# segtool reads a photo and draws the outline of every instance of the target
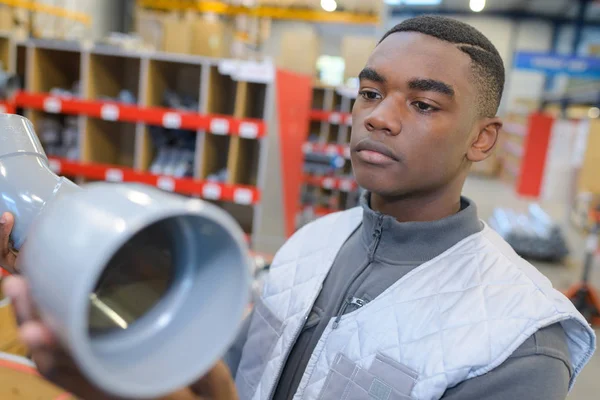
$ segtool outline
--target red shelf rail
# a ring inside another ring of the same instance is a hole
[[[157,187],[164,190],[189,195],[196,195],[208,200],[225,201],[245,205],[254,205],[260,201],[260,192],[258,188],[252,186],[227,184],[197,180],[189,178],[175,178],[168,176],[161,176],[139,171],[133,169],[110,165],[80,162],[52,157],[49,159],[50,167],[56,174],[81,177],[96,180],[101,180],[113,182],[136,182]]]
[[[328,122],[332,124],[336,124],[338,125],[343,124],[348,125],[352,125],[352,115],[349,113],[335,112],[320,110],[312,109],[310,115],[311,120],[316,121]]]
[[[350,149],[348,145],[343,145],[320,143],[316,143],[306,142],[303,146],[304,153],[318,153],[332,155],[338,155],[348,159],[350,158]]]
[[[82,115],[112,121],[143,123],[176,129],[205,130],[214,134],[231,135],[254,139],[263,137],[266,133],[266,125],[264,121],[259,119],[241,119],[228,116],[212,114],[208,115],[160,107],[143,107],[115,102],[88,100],[56,96],[46,93],[34,93],[22,91],[15,95],[14,104],[18,107],[40,110],[50,113],[59,114]]]
[[[16,112],[14,104],[12,102],[0,101],[0,113],[4,113],[13,114]]]
[[[310,185],[321,187],[325,189],[334,190],[338,190],[346,192],[350,192],[357,189],[358,186],[355,180],[351,178],[323,177],[317,177],[309,175],[304,175],[304,183]]]

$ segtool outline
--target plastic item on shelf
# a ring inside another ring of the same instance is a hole
[[[63,118],[64,124],[59,117],[51,116],[42,118],[38,124],[39,137],[47,154],[51,156],[68,158],[73,160],[79,158],[79,128],[78,117],[68,116]]]
[[[67,89],[59,87],[55,87],[50,90],[50,94],[59,97],[67,98],[80,97],[80,83],[81,82],[78,81],[74,82],[71,88]]]
[[[21,85],[19,77],[4,70],[4,67],[0,61],[0,99],[8,99],[12,97],[16,91],[20,89]]]
[[[197,112],[199,109],[199,104],[198,100],[188,95],[181,95],[175,92],[170,90],[166,90],[163,95],[163,105],[169,108],[193,111]]]
[[[99,100],[110,101],[114,101],[127,104],[137,104],[137,98],[130,90],[124,89],[119,92],[119,93],[116,97],[104,96],[100,96]]]
[[[0,213],[10,211],[16,218],[10,240],[19,254],[17,267],[28,282],[42,319],[53,327],[60,341],[91,383],[112,397],[125,398],[155,398],[164,396],[190,384],[205,374],[226,351],[234,339],[250,299],[251,265],[243,231],[234,219],[222,209],[208,202],[169,193],[147,185],[102,182],[80,186],[50,171],[48,160],[30,121],[18,115],[2,114],[0,118],[0,167],[8,172],[0,177]]]
[[[51,118],[42,118],[38,125],[40,138],[42,142],[45,146],[52,147],[56,147],[60,145],[62,141],[62,125],[57,119]]]
[[[304,160],[304,172],[308,174],[320,176],[330,175],[335,173],[344,167],[346,160],[342,157],[338,155],[332,155],[320,153],[306,153]]]
[[[489,221],[489,225],[503,237],[520,256],[527,258],[554,261],[559,261],[568,255],[569,251],[562,230],[538,204],[531,204],[528,208],[528,213],[518,213],[511,209],[505,208],[496,208],[492,216]]]
[[[188,150],[179,150],[180,155],[178,160],[174,167],[173,176],[177,178],[188,177],[193,176],[194,159],[195,155],[194,151]]]
[[[193,176],[194,152],[189,150],[176,148],[171,148],[163,169],[162,174],[179,178]]]
[[[196,133],[192,131],[177,129],[168,129],[156,126],[151,126],[150,131],[151,137],[155,147],[158,151],[156,157],[151,163],[150,172],[154,174],[179,177],[192,177],[194,172],[193,170],[196,139]]]
[[[169,159],[170,152],[170,148],[163,146],[158,151],[157,155],[154,159],[149,169],[152,174],[160,175],[162,174]]]
[[[227,168],[224,168],[213,174],[210,174],[207,178],[208,181],[222,183],[227,181],[228,179],[228,172]]]

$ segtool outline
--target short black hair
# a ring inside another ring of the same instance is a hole
[[[503,61],[497,49],[487,37],[470,25],[448,17],[433,15],[424,15],[405,20],[388,31],[379,42],[380,43],[391,34],[399,32],[415,32],[431,36],[444,41],[456,44],[459,49],[471,56],[473,70],[479,90],[481,116],[492,117],[496,115],[501,101],[505,82],[505,70]]]

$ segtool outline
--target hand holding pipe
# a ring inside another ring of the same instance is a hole
[[[233,218],[219,208],[201,200],[186,198],[141,185],[97,183],[80,187],[65,178],[56,176],[48,167],[48,161],[29,120],[16,115],[0,114],[0,213],[9,212],[16,218],[11,238],[18,252],[17,267],[28,281],[33,299],[39,308],[42,319],[57,336],[83,374],[96,386],[117,397],[154,398],[171,393],[196,381],[216,363],[234,339],[247,305],[250,287],[250,262],[242,231]]]

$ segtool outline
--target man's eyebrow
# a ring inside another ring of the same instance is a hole
[[[360,72],[359,77],[360,80],[364,80],[362,79],[368,80],[382,84],[386,82],[386,79],[374,69],[367,67]]]
[[[411,90],[426,91],[431,91],[441,93],[454,98],[455,92],[452,86],[441,81],[430,79],[414,79],[409,82],[409,87]]]

